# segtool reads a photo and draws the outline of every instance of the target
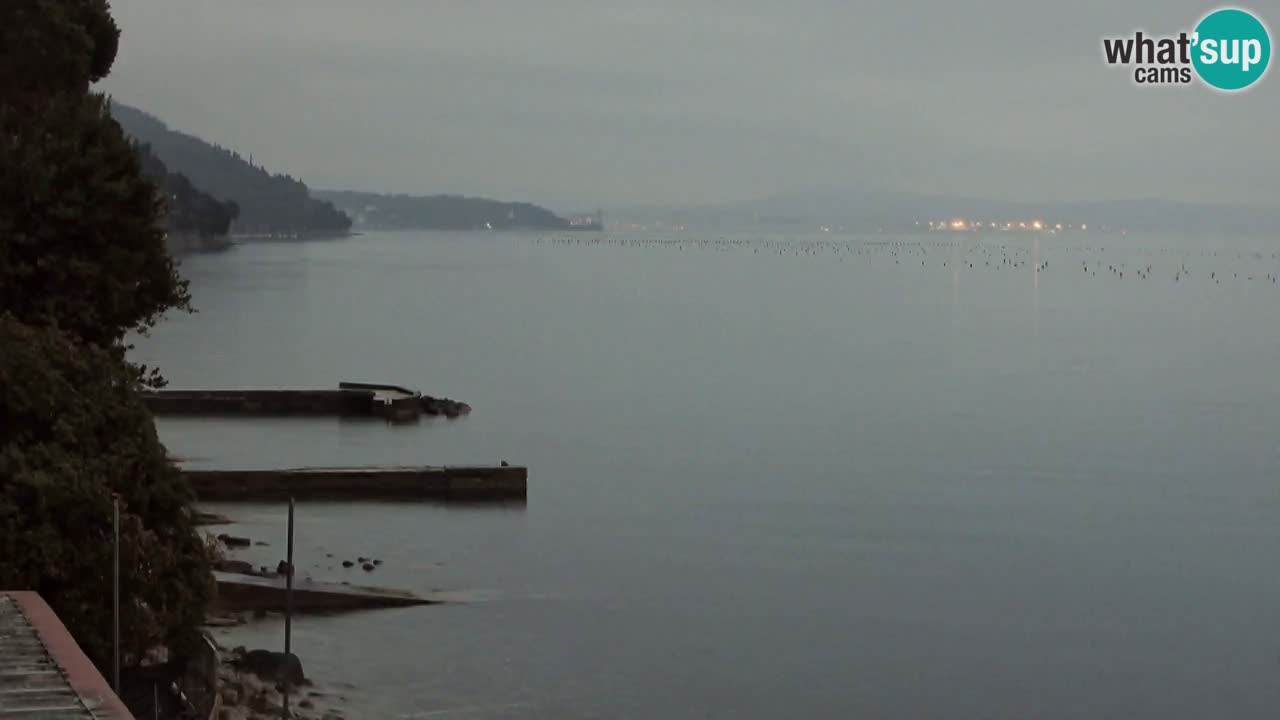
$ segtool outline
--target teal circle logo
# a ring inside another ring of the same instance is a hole
[[[1263,23],[1250,13],[1240,9],[1220,9],[1202,19],[1195,29],[1193,57],[1193,64],[1201,79],[1209,85],[1220,90],[1232,91],[1246,88],[1258,81],[1265,72],[1269,63],[1271,46],[1269,34]]]

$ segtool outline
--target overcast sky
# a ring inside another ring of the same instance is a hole
[[[1280,192],[1280,72],[1273,66],[1260,85],[1243,94],[1220,94],[1199,86],[1135,87],[1130,71],[1103,64],[1100,39],[1142,29],[1163,34],[1188,29],[1215,4],[1177,0],[1023,0],[854,2],[657,0],[111,0],[123,33],[120,56],[103,89],[183,130],[238,150],[274,170],[295,174],[314,187],[419,193],[454,192],[547,202],[563,210],[651,204],[696,205],[811,189],[880,188],[1029,201],[1155,197],[1277,205]],[[1280,1],[1252,3],[1265,22],[1280,23]]]

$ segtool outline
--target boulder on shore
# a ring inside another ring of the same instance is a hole
[[[231,664],[238,669],[267,680],[276,680],[295,686],[304,685],[305,677],[300,660],[295,654],[258,649],[247,651],[232,660]]]
[[[225,533],[217,535],[217,539],[228,547],[248,547],[252,544],[250,539],[245,537],[235,536],[234,536]]]
[[[221,559],[214,562],[214,569],[222,572],[246,574],[257,574],[253,565],[247,561],[226,559]]]
[[[226,516],[220,514],[201,511],[193,511],[193,520],[194,524],[199,526],[214,525],[223,525],[232,524],[232,520]]]
[[[424,413],[431,416],[443,415],[450,418],[454,418],[470,413],[472,409],[468,404],[446,398],[438,398],[422,395],[420,401]]]

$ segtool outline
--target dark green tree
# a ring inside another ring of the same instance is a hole
[[[190,517],[190,492],[168,459],[138,392],[140,371],[124,360],[126,334],[150,328],[166,310],[188,307],[188,292],[164,246],[161,197],[141,172],[138,154],[109,114],[106,99],[89,92],[90,83],[107,75],[115,56],[119,34],[104,0],[0,0],[0,587],[36,589],[50,603],[100,668],[109,667],[112,495],[122,498],[123,639],[130,657],[161,640],[179,652],[195,637],[210,593],[208,555]]]
[[[195,187],[186,176],[170,171],[146,144],[137,147],[143,171],[160,189],[165,201],[165,213],[168,231],[205,238],[226,235],[232,222],[239,214],[238,204],[230,201],[222,202]]]
[[[110,14],[109,4],[104,0],[5,0],[0,6],[0,86],[10,102],[21,95],[25,100],[60,92],[85,93],[89,83],[107,77],[118,50],[119,30]]]
[[[83,343],[54,327],[36,328],[17,322],[11,315],[0,317],[0,587],[37,590],[48,601],[90,657],[103,669],[111,666],[112,496],[121,498],[122,636],[126,657],[138,658],[148,648],[162,642],[180,654],[195,641],[212,588],[208,556],[192,521],[190,489],[167,460],[150,415],[134,387],[136,375],[112,353]]]
[[[0,5],[0,175],[0,309],[29,325],[53,325],[99,347],[118,347],[128,332],[148,330],[168,309],[189,307],[189,295],[164,244],[163,203],[152,183],[143,176],[138,155],[110,114],[106,99],[88,92],[89,82],[105,76],[115,55],[118,33],[103,0],[5,0]]]
[[[146,331],[167,309],[188,307],[188,291],[164,245],[163,206],[154,185],[142,175],[138,154],[111,117],[102,97],[65,94],[38,104],[36,114],[10,103],[0,105],[0,161],[0,307],[29,325],[55,325],[87,341],[104,347],[118,345],[129,331]]]

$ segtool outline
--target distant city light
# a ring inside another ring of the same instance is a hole
[[[951,219],[915,221],[916,224],[925,226],[932,231],[973,231],[989,229],[993,231],[1003,230],[1008,231],[1022,230],[1055,233],[1077,229],[1076,223],[1048,222],[1041,219],[1018,221],[999,221],[995,220],[987,221],[976,221],[961,217],[950,218]],[[1081,230],[1087,231],[1089,225],[1082,223],[1077,226]]]

